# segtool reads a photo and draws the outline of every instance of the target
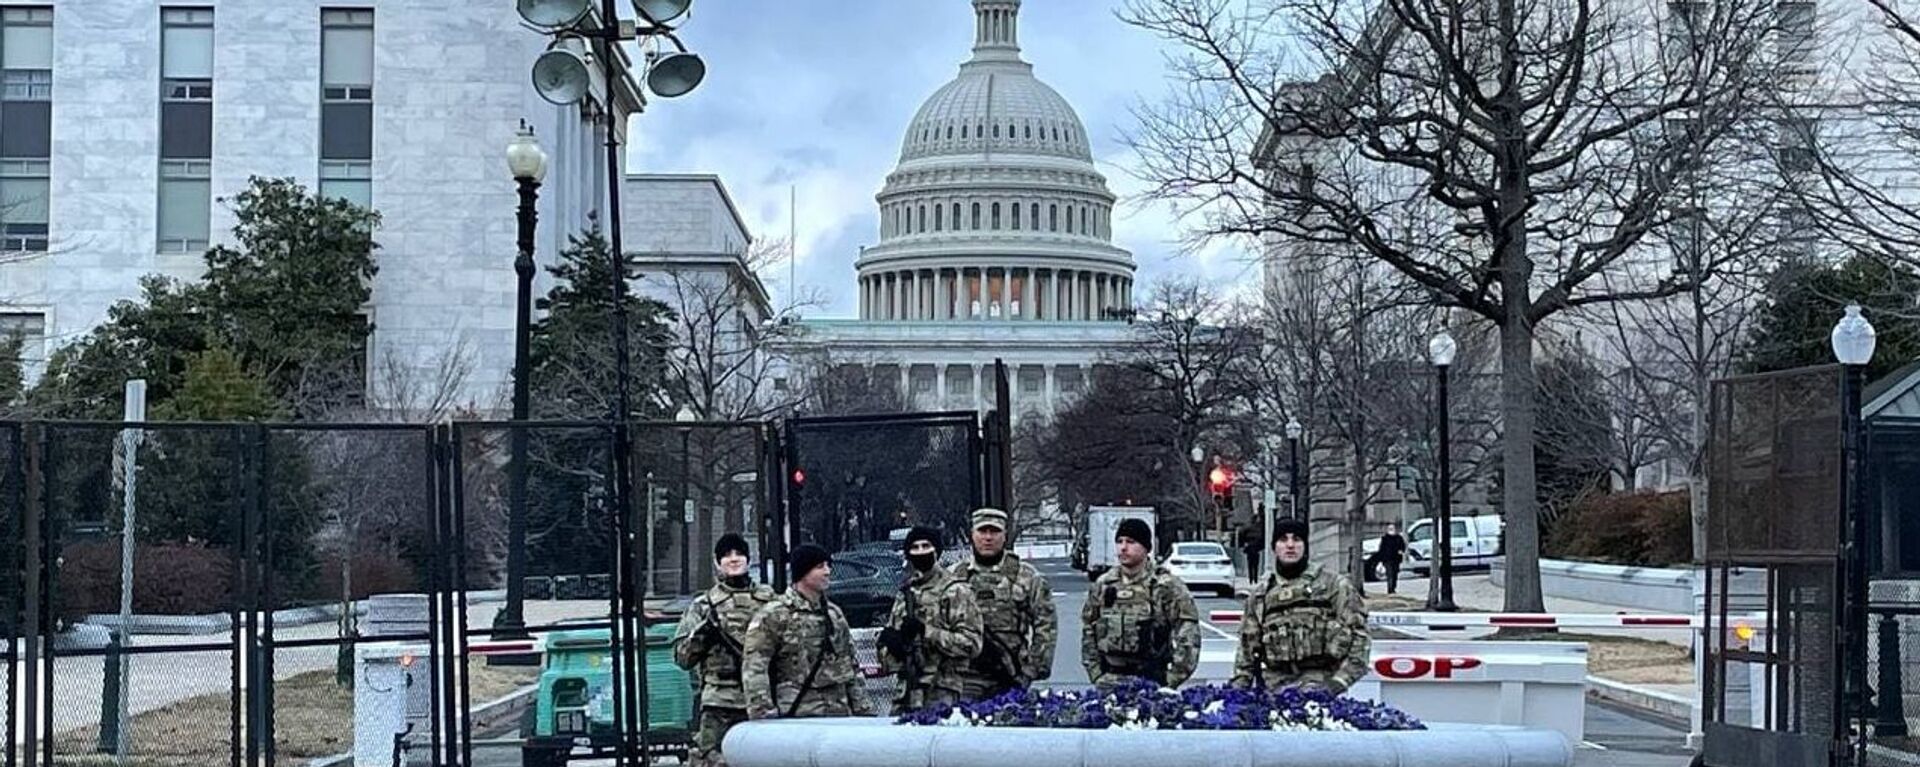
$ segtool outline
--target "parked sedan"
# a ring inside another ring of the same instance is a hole
[[[899,592],[904,566],[899,555],[866,555],[850,552],[833,556],[831,561],[832,577],[827,599],[840,608],[853,628],[877,627],[884,623]]]
[[[1209,542],[1183,542],[1174,544],[1171,554],[1166,563],[1167,568],[1184,582],[1191,591],[1212,590],[1223,597],[1232,597],[1234,593],[1234,568],[1231,559],[1222,544]]]

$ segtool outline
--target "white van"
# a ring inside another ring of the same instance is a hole
[[[1456,570],[1490,566],[1493,561],[1504,554],[1503,542],[1504,520],[1498,514],[1451,518],[1452,567]],[[1434,518],[1424,518],[1414,522],[1403,531],[1408,550],[1401,566],[1402,574],[1426,575],[1432,556],[1436,528]],[[1385,574],[1383,566],[1375,560],[1381,538],[1375,537],[1363,541],[1363,551],[1368,563],[1367,576],[1369,580],[1383,580]]]

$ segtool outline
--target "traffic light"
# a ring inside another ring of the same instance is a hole
[[[1224,466],[1215,466],[1209,474],[1209,480],[1212,490],[1216,495],[1229,493],[1235,478],[1231,470]]]
[[[806,476],[803,470],[799,468],[795,468],[792,473],[791,477],[793,485],[798,486],[804,485]]]
[[[647,498],[647,504],[648,520],[654,520],[663,519],[667,513],[668,491],[663,485],[648,485]]]

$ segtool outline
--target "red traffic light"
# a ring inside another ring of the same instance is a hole
[[[1234,478],[1231,472],[1224,467],[1215,466],[1209,474],[1209,480],[1213,488],[1217,491],[1223,491],[1231,486]]]
[[[804,484],[806,476],[803,470],[796,468],[792,473],[792,480],[793,484],[798,485]]]

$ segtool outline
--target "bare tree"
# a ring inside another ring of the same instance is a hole
[[[1339,0],[1132,0],[1124,18],[1183,46],[1186,56],[1174,64],[1182,83],[1161,107],[1143,110],[1135,144],[1154,197],[1185,202],[1205,214],[1198,236],[1273,235],[1326,246],[1332,255],[1386,263],[1418,286],[1498,327],[1501,353],[1503,489],[1511,573],[1506,609],[1540,610],[1538,500],[1533,452],[1537,404],[1533,341],[1540,324],[1566,310],[1677,294],[1689,288],[1693,276],[1649,271],[1640,241],[1673,219],[1669,196],[1687,167],[1712,153],[1765,103],[1774,3],[1764,0],[1717,2],[1684,21],[1685,45],[1651,45],[1666,32],[1653,9],[1577,0],[1495,0],[1437,3],[1426,0],[1386,0],[1366,14]],[[1304,64],[1327,73],[1310,84],[1288,82],[1301,69],[1283,56],[1303,50]]]
[[[762,318],[752,307],[769,305],[770,298],[758,276],[760,271],[789,257],[791,246],[786,240],[755,241],[735,264],[670,265],[654,270],[647,279],[663,287],[663,299],[676,310],[670,323],[674,339],[666,357],[669,397],[687,404],[702,420],[737,421],[762,419],[792,404],[790,395],[772,390],[771,381],[779,364],[767,347],[788,328],[786,322],[796,311],[819,303],[819,296],[804,296],[781,317]]]

